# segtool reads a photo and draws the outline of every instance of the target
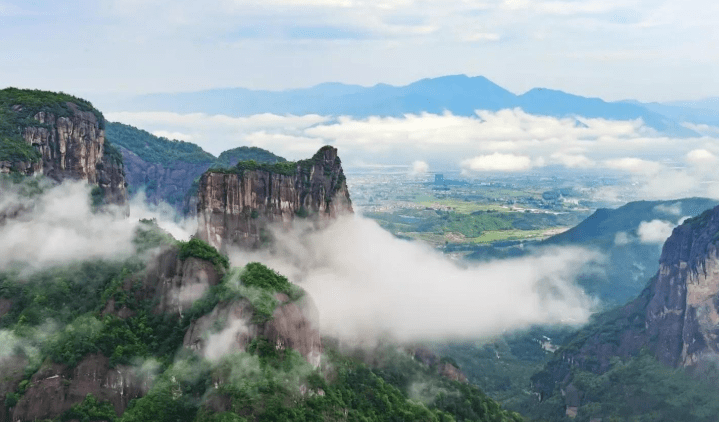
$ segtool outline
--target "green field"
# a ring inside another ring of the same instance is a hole
[[[447,243],[478,244],[487,244],[499,241],[520,240],[539,240],[550,236],[549,231],[556,230],[564,230],[564,227],[554,227],[554,228],[535,230],[494,230],[486,231],[476,237],[467,237],[457,233],[452,232],[440,233],[414,232],[399,232],[396,234],[427,242],[434,245],[439,245]]]
[[[473,212],[480,211],[512,212],[509,208],[495,204],[474,202],[451,198],[443,199],[438,199],[429,195],[416,195],[413,202],[421,206],[429,208],[434,208],[438,206],[452,208],[456,213],[469,214]]]

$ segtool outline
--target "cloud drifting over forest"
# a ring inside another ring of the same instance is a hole
[[[0,271],[15,263],[24,263],[30,268],[39,268],[50,265],[61,265],[68,262],[87,259],[122,259],[133,253],[134,247],[132,242],[139,219],[155,219],[161,227],[178,239],[187,240],[194,231],[193,223],[171,218],[174,212],[167,208],[148,207],[142,200],[142,196],[135,197],[132,202],[130,218],[125,218],[125,210],[111,208],[106,212],[95,212],[91,206],[90,195],[91,186],[84,182],[67,181],[54,187],[51,183],[40,182],[42,193],[37,192],[32,196],[28,196],[26,185],[15,185],[0,186],[0,258]]]
[[[322,231],[296,229],[290,232],[278,229],[274,253],[235,251],[230,253],[232,264],[237,267],[253,261],[259,261],[287,276],[308,291],[319,309],[321,332],[348,340],[359,339],[370,343],[384,337],[405,341],[454,338],[473,338],[497,334],[507,330],[526,328],[534,324],[578,324],[586,322],[595,304],[574,282],[575,271],[585,263],[599,258],[596,254],[579,248],[562,248],[540,255],[481,264],[460,264],[423,244],[398,239],[382,229],[374,222],[359,216],[338,219]]]

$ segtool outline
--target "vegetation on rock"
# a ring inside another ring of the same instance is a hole
[[[93,107],[91,103],[68,94],[26,89],[8,88],[0,90],[0,161],[19,162],[37,162],[41,158],[38,152],[30,145],[25,142],[22,136],[22,127],[43,125],[32,118],[39,112],[53,113],[56,117],[69,117],[74,113],[73,106],[81,111],[89,111],[95,114],[102,129],[105,120],[101,113]]]

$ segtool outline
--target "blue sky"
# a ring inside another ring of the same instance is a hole
[[[410,0],[210,0],[206,1],[164,0],[36,1],[0,0],[0,49],[3,59],[0,74],[1,85],[60,90],[90,97],[104,93],[123,94],[188,91],[219,87],[279,89],[308,86],[329,81],[371,85],[378,83],[405,84],[421,78],[451,74],[483,75],[518,94],[538,85],[611,100],[634,98],[645,101],[664,101],[719,96],[719,27],[719,4],[710,1],[644,0],[493,0],[481,1],[459,0],[432,1]]]

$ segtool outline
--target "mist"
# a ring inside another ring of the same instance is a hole
[[[0,193],[0,218],[0,235],[0,271],[14,264],[22,264],[23,270],[29,270],[64,264],[72,261],[90,259],[125,259],[136,251],[132,242],[139,219],[155,219],[160,227],[166,230],[178,239],[187,240],[194,231],[194,225],[176,219],[162,206],[150,208],[142,202],[142,198],[135,198],[131,204],[131,215],[125,218],[125,209],[110,206],[103,212],[94,212],[90,199],[91,186],[84,181],[66,181],[56,186],[47,180],[39,180],[40,189],[29,197],[26,184],[4,185]]]
[[[358,216],[340,217],[324,229],[318,231],[296,224],[292,231],[274,230],[276,240],[272,252],[228,251],[233,266],[241,266],[253,261],[259,261],[288,277],[307,291],[318,308],[321,333],[349,341],[372,342],[384,337],[403,342],[484,337],[539,324],[555,324],[578,325],[586,322],[598,302],[574,284],[574,277],[583,264],[600,258],[597,253],[577,248],[557,248],[534,256],[476,264],[457,262],[424,244],[397,239],[371,220]]]

